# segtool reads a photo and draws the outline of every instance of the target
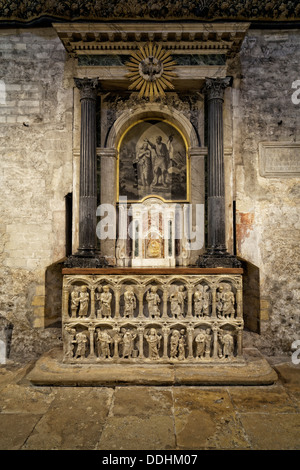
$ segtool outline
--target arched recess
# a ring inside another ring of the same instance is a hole
[[[155,103],[149,103],[146,108],[144,107],[138,106],[134,109],[127,110],[119,116],[111,128],[108,134],[105,147],[115,150],[120,139],[128,127],[141,120],[154,118],[167,120],[181,131],[187,142],[188,146],[188,150],[199,148],[199,140],[197,134],[190,121],[184,115],[173,108],[171,110],[169,107],[160,105]]]
[[[108,132],[105,142],[105,147],[98,150],[101,161],[101,203],[108,204],[117,205],[118,201],[118,146],[124,135],[130,128],[136,125],[139,121],[152,120],[158,120],[165,121],[178,130],[182,135],[186,143],[187,157],[189,161],[189,202],[194,205],[200,204],[204,205],[205,201],[205,150],[200,145],[199,137],[192,124],[185,115],[173,108],[155,103],[148,103],[147,105],[141,106],[141,105],[125,110],[116,120]],[[106,257],[116,260],[116,254],[117,250],[126,251],[126,246],[120,248],[111,240],[101,240],[102,252]],[[192,222],[192,233],[199,224],[196,218],[196,210],[193,208]],[[190,263],[194,261],[192,257],[196,260],[202,248],[190,252]],[[125,255],[121,265],[127,266],[129,261]]]

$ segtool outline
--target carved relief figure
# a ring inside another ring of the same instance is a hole
[[[79,304],[79,287],[77,286],[75,286],[71,293],[71,314],[72,318],[76,318]]]
[[[170,296],[171,309],[171,313],[174,318],[178,318],[180,316],[181,312],[181,307],[178,296],[178,291],[177,289],[171,293]]]
[[[171,335],[170,340],[170,358],[174,359],[175,358],[177,357],[179,341],[180,337],[180,333],[178,330],[174,329]]]
[[[194,313],[197,318],[199,318],[203,317],[203,286],[199,286],[195,293],[194,294]]]
[[[145,338],[148,343],[149,347],[149,358],[154,360],[159,358],[159,352],[160,344],[162,336],[158,334],[155,328],[151,328],[149,332],[144,335]]]
[[[179,286],[178,289],[178,299],[180,307],[180,312],[181,316],[184,316],[184,304],[186,296],[186,292],[183,290],[185,289],[184,286]]]
[[[228,331],[226,332],[222,332],[224,333],[220,336],[220,340],[223,346],[222,357],[227,358],[229,358],[233,356],[234,350],[234,342],[232,334]]]
[[[239,291],[241,287],[240,277],[222,275],[222,277],[191,276],[180,273],[176,276],[143,274],[127,278],[124,285],[124,275],[99,275],[99,280],[93,275],[66,276],[64,280],[63,333],[64,359],[69,363],[83,363],[87,357],[89,362],[101,363],[106,362],[151,363],[196,363],[200,361],[207,363],[217,360],[221,362],[232,361],[239,361],[242,351],[241,333],[244,325],[243,320],[235,317],[241,301]],[[95,310],[90,308],[93,295],[92,285],[97,282],[95,299],[97,318],[89,313]],[[216,308],[217,318],[212,315],[212,297]],[[216,297],[212,296],[211,284],[216,286]]]
[[[89,294],[86,286],[82,286],[81,289],[81,291],[79,295],[79,317],[86,317],[88,312],[89,300]]]
[[[103,291],[101,294],[97,294],[97,300],[99,300],[100,304],[100,308],[101,309],[97,310],[97,315],[99,315],[103,318],[107,318],[111,317],[111,307],[112,295],[110,291],[109,292],[109,287],[110,286],[106,285],[103,287]]]
[[[65,346],[66,350],[65,351],[65,356],[68,358],[72,358],[74,355],[74,349],[76,341],[75,337],[76,335],[76,329],[71,327],[67,325],[65,325],[65,339],[66,337]]]
[[[223,336],[224,332],[221,328],[218,332],[217,338],[218,340],[217,348],[217,352],[218,356],[220,359],[223,358]]]
[[[196,291],[194,295],[194,312],[196,317],[199,318],[205,317],[209,316],[210,304],[210,298],[209,287],[200,285]]]
[[[210,305],[211,303],[210,298],[209,287],[205,285],[203,289],[203,311],[204,317],[209,316]]]
[[[223,292],[224,288],[223,285],[220,285],[216,294],[216,298],[217,302],[216,306],[217,312],[217,316],[218,318],[222,318],[223,316]]]
[[[185,351],[186,341],[185,330],[183,329],[180,331],[181,335],[179,339],[178,350],[178,359],[180,360],[184,360],[185,358]]]
[[[206,329],[205,342],[205,357],[210,357],[211,348],[212,336],[210,333],[211,333],[211,331],[208,327],[208,329]]]
[[[110,349],[111,337],[107,331],[108,330],[105,330],[97,329],[97,342],[98,356],[106,358],[110,357]]]
[[[136,297],[134,293],[133,287],[129,286],[125,291],[124,296],[125,307],[124,308],[124,316],[128,318],[132,318],[134,315],[134,311],[136,307]]]
[[[226,283],[227,284],[223,283],[225,284],[219,286],[217,294],[217,314],[218,318],[229,318],[234,317],[235,311],[234,305],[235,301],[235,298],[233,292],[232,292],[230,284]]]
[[[153,318],[157,318],[160,317],[160,311],[158,306],[160,303],[160,298],[158,294],[157,293],[157,287],[155,286],[151,286],[150,291],[147,292],[146,299],[148,303],[148,306],[149,316]]]
[[[196,352],[196,356],[200,358],[202,358],[206,357],[206,358],[210,357],[211,348],[211,344],[212,338],[211,331],[209,328],[204,331],[205,330],[201,330],[198,334],[195,339],[195,341],[197,345]]]
[[[234,317],[235,311],[234,305],[235,301],[235,298],[233,293],[229,284],[225,284],[224,288],[223,299],[223,314],[225,318],[230,318]]]
[[[162,239],[156,238],[150,234],[149,239],[146,240],[147,249],[146,256],[148,258],[160,258],[162,257],[163,249],[163,243]]]
[[[86,334],[82,332],[80,332],[76,334],[76,338],[77,348],[75,358],[81,357],[81,358],[85,357],[87,348],[87,344],[88,340]]]
[[[128,358],[132,357],[132,355],[134,348],[134,339],[136,338],[136,334],[132,333],[128,328],[127,331],[124,327],[124,329],[122,329],[123,336],[122,340],[123,346],[123,351],[122,356],[123,358],[127,357]]]
[[[205,345],[205,338],[206,336],[204,330],[201,330],[198,334],[195,339],[196,345],[196,356],[200,358],[202,358],[204,357]]]
[[[184,286],[175,286],[175,290],[172,291],[170,295],[171,311],[171,313],[174,318],[178,318],[183,316],[184,312],[184,302],[186,295],[184,291]]]

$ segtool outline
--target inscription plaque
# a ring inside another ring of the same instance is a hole
[[[296,177],[300,176],[300,143],[278,142],[263,142],[259,144],[260,171],[260,175],[264,177]]]

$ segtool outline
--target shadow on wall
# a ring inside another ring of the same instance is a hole
[[[246,330],[260,334],[260,285],[259,268],[251,263],[241,258],[237,258],[241,261],[244,270],[243,281],[243,306],[244,326]]]
[[[45,275],[45,327],[61,327],[62,291],[63,274],[62,276],[63,261],[65,260],[61,260],[47,267]]]
[[[44,320],[45,328],[50,327],[54,327],[61,328],[62,289],[63,278],[62,270],[65,259],[58,261],[47,267],[45,275],[45,316]],[[72,254],[72,192],[65,195],[65,241],[66,257]]]
[[[6,319],[4,317],[0,316],[0,364],[6,364],[7,360],[8,357],[9,359],[11,344],[12,334],[13,328],[13,324],[11,323]]]

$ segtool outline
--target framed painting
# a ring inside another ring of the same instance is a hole
[[[167,121],[154,119],[140,121],[129,127],[120,140],[118,148],[118,200],[126,197],[128,202],[139,202],[148,197],[158,197],[167,202],[181,202],[188,201],[188,163],[186,142],[180,131]]]

